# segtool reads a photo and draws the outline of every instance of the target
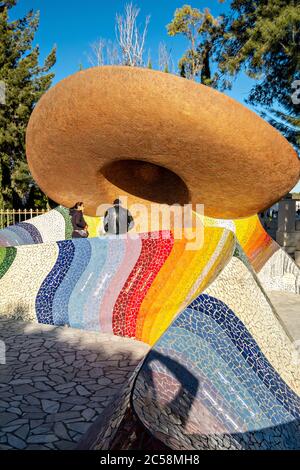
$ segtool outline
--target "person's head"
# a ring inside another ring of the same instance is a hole
[[[121,205],[122,203],[120,199],[115,199],[113,203],[114,207],[116,205]]]
[[[73,209],[83,211],[84,209],[84,203],[82,202],[76,202],[74,206],[70,209]]]

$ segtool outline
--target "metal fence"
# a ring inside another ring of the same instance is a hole
[[[0,229],[2,229],[10,225],[26,221],[27,220],[39,215],[45,214],[45,213],[49,211],[45,209],[40,210],[38,209],[30,209],[20,210],[22,209],[16,210],[14,209],[10,210],[6,210],[0,209]]]

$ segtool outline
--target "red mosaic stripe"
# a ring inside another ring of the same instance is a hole
[[[157,235],[154,239],[151,232],[151,238],[146,234],[141,236],[142,240],[142,246],[141,253],[131,273],[123,287],[114,306],[112,323],[114,335],[135,337],[136,333],[136,325],[140,307],[153,281],[168,257],[172,249],[174,241],[172,234],[170,232],[162,231],[155,234]]]

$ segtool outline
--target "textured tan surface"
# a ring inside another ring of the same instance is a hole
[[[172,75],[146,69],[115,67],[98,67],[79,72],[65,79],[51,89],[42,97],[31,116],[27,131],[26,143],[28,162],[34,178],[45,193],[58,203],[69,206],[78,200],[84,200],[88,215],[95,215],[97,206],[101,203],[111,203],[117,196],[128,195],[128,202],[182,202],[205,203],[205,215],[226,218],[235,218],[249,216],[269,206],[290,190],[298,182],[300,165],[296,153],[284,138],[273,128],[254,113],[230,98],[212,89]],[[132,167],[127,164],[127,160],[143,160]],[[172,171],[175,175],[148,163],[159,165]],[[125,163],[114,163],[125,159]]]

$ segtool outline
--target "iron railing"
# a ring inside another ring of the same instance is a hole
[[[13,225],[17,223],[23,222],[36,216],[44,214],[49,211],[46,209],[34,209],[14,210],[16,209],[8,210],[0,209],[0,229],[2,229],[10,225]]]

